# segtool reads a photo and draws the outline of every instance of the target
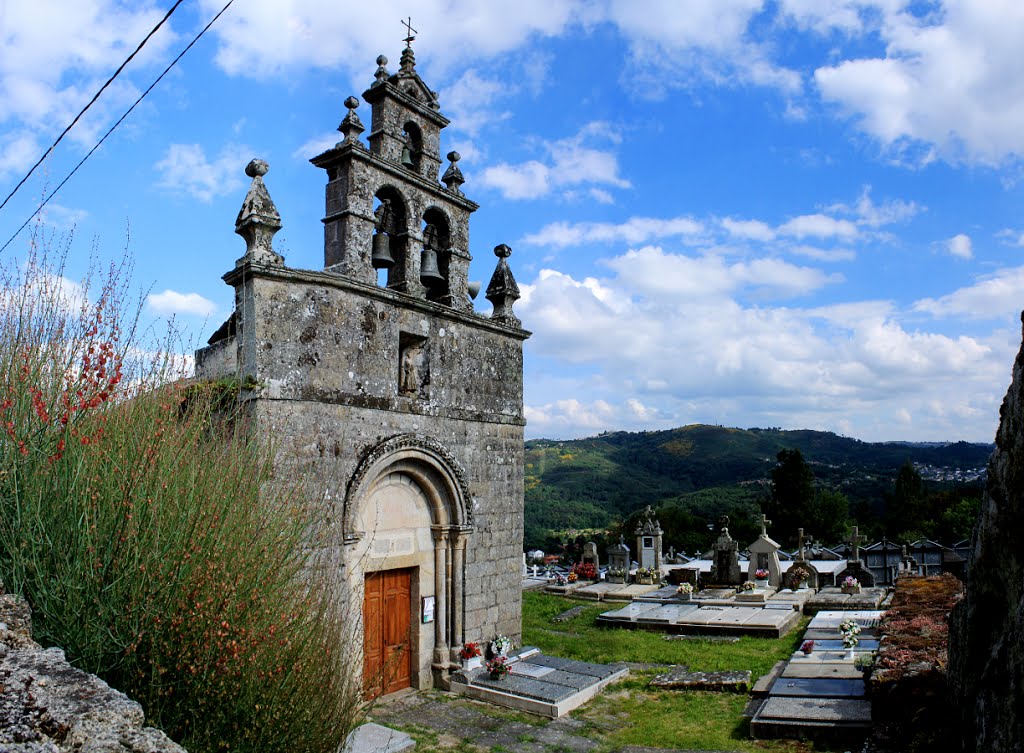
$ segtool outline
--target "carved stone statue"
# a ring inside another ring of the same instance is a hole
[[[409,394],[418,394],[420,388],[419,365],[419,349],[411,346],[407,346],[402,353],[400,361],[400,373],[399,388],[402,393]]]

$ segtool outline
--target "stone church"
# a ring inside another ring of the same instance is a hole
[[[445,687],[463,641],[490,641],[500,633],[517,639],[521,631],[520,573],[523,532],[523,341],[529,336],[511,309],[520,294],[507,262],[511,249],[501,244],[485,296],[494,308],[488,314],[475,311],[472,299],[480,286],[469,282],[469,217],[479,206],[464,195],[458,153],[449,151],[443,176],[439,134],[449,122],[440,111],[438,99],[416,72],[414,53],[408,45],[394,74],[383,55],[363,100],[371,105],[371,128],[364,144],[356,97],[346,99],[341,142],[310,161],[327,173],[323,270],[290,269],[272,247],[272,236],[283,224],[263,180],[269,166],[256,159],[245,170],[253,180],[235,224],[247,250],[223,278],[235,291],[234,312],[195,357],[198,378],[236,377],[256,428],[276,441],[278,475],[302,479],[311,497],[321,501],[330,541],[324,558],[336,568],[351,615],[360,621],[359,660],[370,693],[391,692],[407,687]]]

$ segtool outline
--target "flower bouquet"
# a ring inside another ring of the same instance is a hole
[[[459,652],[459,656],[462,661],[462,666],[464,670],[469,670],[479,668],[482,662],[482,651],[479,645],[475,642],[466,642],[463,647]]]
[[[510,673],[511,669],[506,656],[500,655],[486,662],[486,668],[490,674],[491,679],[500,680],[507,676]]]

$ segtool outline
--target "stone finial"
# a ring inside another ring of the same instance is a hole
[[[379,55],[376,60],[378,67],[374,77],[375,81],[374,86],[382,84],[387,81],[390,75],[386,67],[389,59],[383,55]]]
[[[415,67],[415,56],[411,47],[406,47],[402,52],[400,60],[400,73],[406,74],[410,74],[414,73]]]
[[[447,159],[451,162],[441,179],[449,191],[458,195],[462,195],[461,187],[465,182],[464,176],[456,163],[461,159],[461,155],[456,151],[448,152]]]
[[[269,171],[269,164],[259,159],[253,159],[245,168],[245,174],[253,179],[235,222],[235,232],[245,239],[247,246],[245,254],[237,263],[239,265],[249,261],[264,264],[283,264],[284,258],[272,249],[272,238],[282,226],[280,215],[261,178]]]
[[[344,142],[349,143],[358,142],[359,135],[366,129],[357,114],[356,111],[360,103],[359,99],[354,96],[349,96],[344,103],[346,108],[348,108],[348,112],[337,130],[343,133],[345,137]]]
[[[520,298],[520,291],[506,260],[512,253],[509,246],[502,244],[494,247],[494,252],[499,260],[486,291],[486,299],[492,303],[494,309],[491,318],[495,321],[517,327],[521,326],[521,322],[514,314],[512,309],[514,302]]]

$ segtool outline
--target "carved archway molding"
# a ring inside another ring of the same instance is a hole
[[[472,501],[466,473],[461,465],[441,443],[429,436],[417,433],[405,433],[390,437],[371,447],[364,453],[346,487],[342,524],[343,542],[352,545],[365,537],[365,532],[354,529],[358,509],[372,485],[384,475],[394,470],[408,474],[420,487],[430,502],[432,527],[442,527],[463,533],[472,531]]]

